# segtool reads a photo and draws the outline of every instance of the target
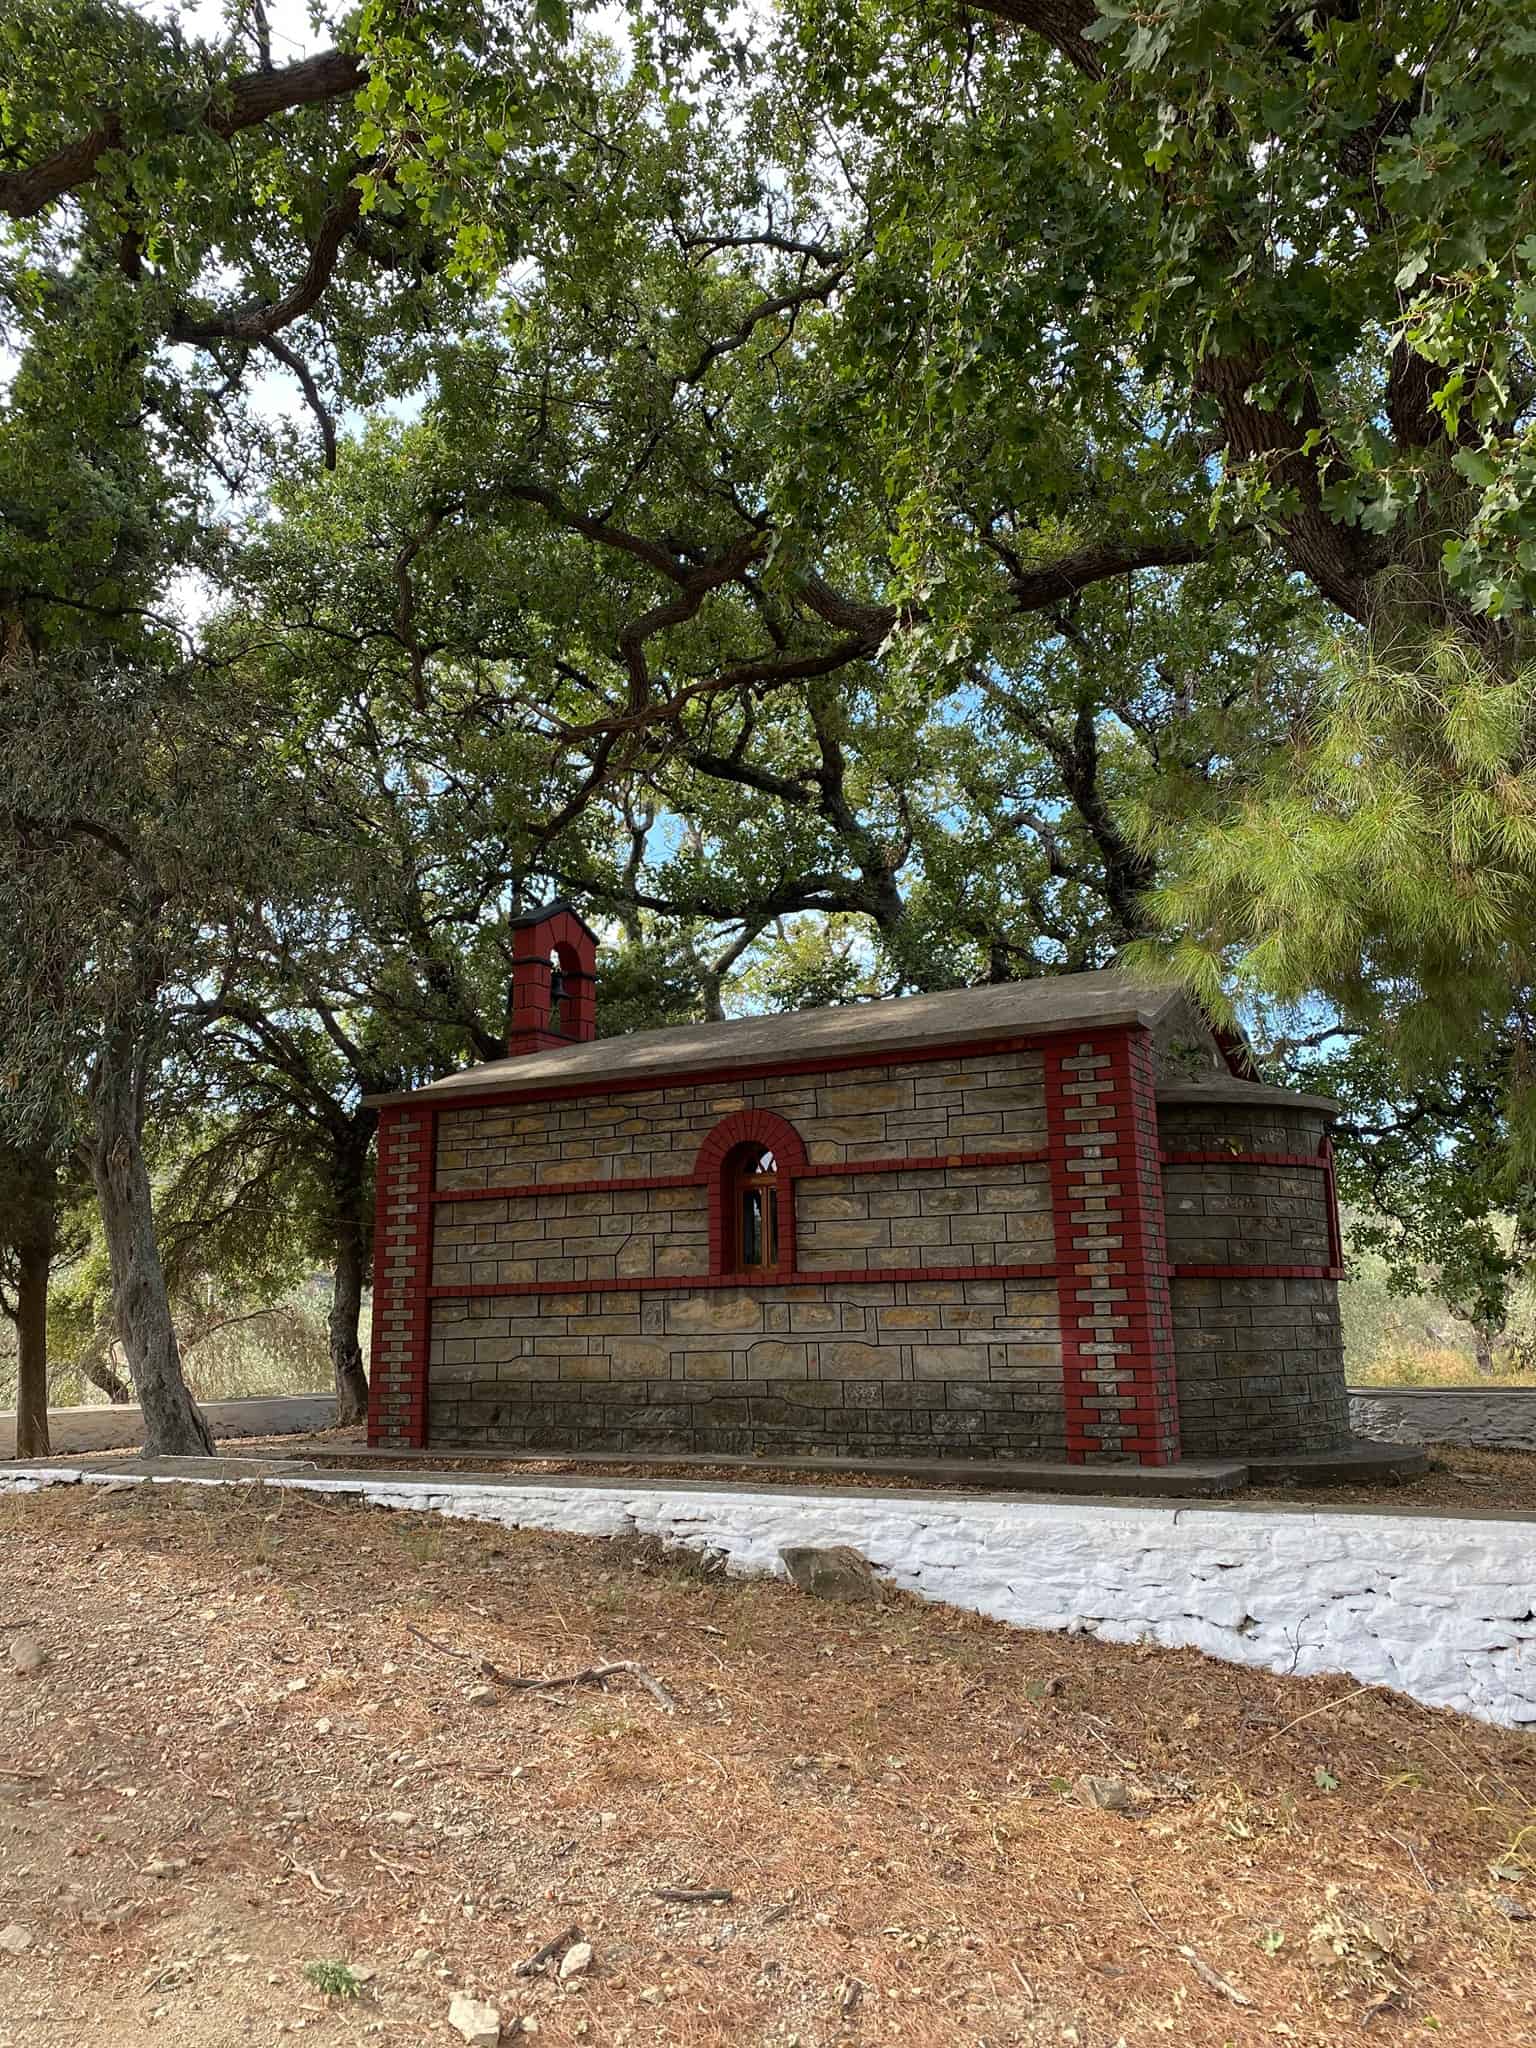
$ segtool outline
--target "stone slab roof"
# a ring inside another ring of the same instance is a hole
[[[1336,1114],[1340,1106],[1334,1098],[1278,1086],[1253,1082],[1214,1072],[1194,1077],[1159,1081],[1156,1088],[1157,1101],[1174,1104],[1191,1105],[1209,1102],[1308,1109]]]
[[[402,1101],[410,1094],[435,1101],[471,1101],[485,1094],[631,1082],[640,1087],[679,1072],[723,1071],[861,1054],[875,1060],[945,1044],[1021,1038],[1116,1025],[1156,1026],[1188,1001],[1179,988],[1135,983],[1112,969],[631,1034],[491,1061],[409,1092],[367,1097],[375,1106]]]

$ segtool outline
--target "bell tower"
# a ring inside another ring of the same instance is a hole
[[[597,936],[563,897],[509,920],[514,939],[512,998],[507,1049],[510,1057],[592,1040],[595,1036],[595,969]]]

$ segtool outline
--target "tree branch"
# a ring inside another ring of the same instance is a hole
[[[201,111],[182,126],[200,125],[226,141],[245,128],[262,125],[278,113],[355,94],[367,79],[366,67],[356,54],[332,49],[279,69],[245,74],[225,83]],[[0,173],[0,212],[14,219],[34,218],[67,194],[94,180],[104,155],[126,146],[122,113],[105,110],[97,126],[39,163],[21,171]]]
[[[267,344],[275,334],[312,309],[322,297],[334,271],[343,244],[360,217],[361,191],[351,181],[322,217],[303,278],[286,296],[272,304],[257,303],[198,320],[180,312],[173,318],[169,331],[172,341],[200,344],[222,339]]]

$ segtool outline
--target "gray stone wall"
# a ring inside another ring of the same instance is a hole
[[[1437,1387],[1351,1387],[1349,1397],[1352,1425],[1359,1435],[1404,1445],[1433,1444],[1536,1451],[1536,1388]]]
[[[1031,1051],[652,1088],[578,1100],[446,1109],[439,1122],[435,1185],[452,1191],[522,1186],[538,1192],[435,1205],[432,1280],[437,1287],[513,1285],[537,1291],[511,1296],[435,1300],[431,1310],[427,1440],[438,1445],[785,1454],[1062,1456],[1066,1447],[1052,1189],[1047,1162],[987,1157],[1045,1147],[1044,1061]],[[1333,1449],[1348,1433],[1336,1284],[1323,1278],[1265,1275],[1173,1278],[1171,1292],[1183,1452],[1192,1456]],[[788,1118],[821,1172],[796,1181],[797,1264],[802,1284],[690,1288],[709,1273],[707,1188],[625,1186],[637,1177],[691,1175],[702,1143],[725,1116],[757,1107]],[[1324,1176],[1223,1159],[1166,1169],[1163,1182],[1170,1266],[1321,1266],[1330,1253]],[[1315,1154],[1326,1125],[1318,1110],[1216,1097],[1158,1105],[1162,1150]],[[1018,1268],[1017,1278],[893,1278],[960,1267]],[[920,1162],[962,1153],[971,1164],[936,1168]]]
[[[972,1155],[969,1166],[810,1175],[795,1184],[798,1271],[870,1274],[870,1281],[755,1287],[539,1294],[434,1303],[428,1389],[428,1441],[440,1445],[698,1451],[737,1456],[765,1449],[873,1455],[962,1450],[1017,1456],[1060,1456],[1065,1446],[1055,1283],[1026,1271],[1055,1257],[1047,1165],[985,1159],[1045,1144],[1043,1061],[1027,1052],[649,1089],[569,1102],[450,1110],[440,1120],[436,1184],[447,1189],[537,1185],[538,1194],[437,1204],[432,1275],[436,1286],[677,1279],[708,1275],[708,1188],[625,1188],[625,1178],[692,1173],[701,1145],[724,1116],[749,1108],[769,1109],[793,1123],[814,1166]],[[1013,1280],[879,1280],[882,1273],[964,1266],[1019,1266]]]
[[[801,1181],[796,1196],[799,1268],[803,1271],[883,1270],[1051,1262],[1054,1252],[1048,1168],[1042,1163],[820,1176]],[[433,1285],[470,1285],[700,1276],[708,1273],[708,1193],[705,1187],[634,1189],[606,1188],[438,1205],[433,1237]]]
[[[1051,1263],[1054,1251],[1048,1166],[1044,1163],[951,1168],[857,1176],[824,1176],[801,1181],[796,1192],[797,1262],[802,1271]]]
[[[444,1110],[439,1121],[437,1183],[440,1188],[469,1188],[691,1173],[701,1144],[722,1117],[747,1108],[771,1109],[796,1125],[812,1164],[1029,1149],[1046,1142],[1042,1062],[1037,1052],[980,1055],[956,1061],[911,1062],[799,1076],[747,1078],[734,1087],[721,1080],[565,1101]]]
[[[1326,1265],[1330,1254],[1326,1182],[1321,1172],[1232,1164],[1165,1166],[1164,1185],[1182,1449],[1190,1457],[1330,1450],[1349,1438],[1337,1281],[1308,1277],[1178,1277],[1178,1265]],[[1226,1102],[1159,1104],[1159,1137],[1164,1152],[1211,1150],[1315,1155],[1328,1125],[1320,1110]]]
[[[439,1204],[433,1230],[433,1285],[525,1284],[534,1282],[614,1280],[644,1277],[700,1275],[708,1273],[708,1201],[705,1187],[630,1189],[615,1187],[515,1198]]]
[[[867,1456],[956,1452],[1059,1458],[1065,1447],[1055,1284],[1021,1279],[847,1283],[682,1292],[619,1291],[436,1302],[428,1395],[430,1443],[564,1449],[689,1450],[735,1457],[773,1450]]]

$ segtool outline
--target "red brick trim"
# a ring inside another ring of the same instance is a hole
[[[1050,1155],[1047,1146],[1029,1149],[988,1152],[959,1152],[950,1154],[811,1163],[798,1170],[796,1178],[852,1177],[901,1171],[925,1172],[957,1170],[1047,1162]]]
[[[851,1161],[806,1163],[790,1170],[793,1180],[876,1174],[900,1171],[926,1172],[1046,1162],[1050,1156],[1047,1147],[1027,1150],[958,1153]],[[429,1196],[434,1203],[505,1199],[531,1199],[566,1193],[590,1193],[616,1189],[641,1190],[708,1185],[706,1177],[693,1173],[678,1175],[633,1175],[575,1181],[528,1182],[470,1189],[435,1188]]]
[[[596,939],[579,918],[567,910],[556,910],[518,929],[513,962],[513,987],[508,1039],[508,1055],[523,1055],[561,1045],[591,1041],[595,1035],[595,979]],[[560,1033],[548,1030],[552,1001],[550,954],[557,957],[567,987]]]
[[[1057,1270],[1055,1263],[1034,1263],[921,1268],[856,1268],[774,1274],[710,1274],[498,1283],[431,1285],[426,1291],[432,1299],[446,1299],[667,1291],[687,1293],[724,1288],[777,1290],[789,1287],[994,1280],[1030,1281],[1055,1278]]]
[[[531,1182],[465,1189],[435,1188],[429,1197],[434,1204],[471,1202],[498,1199],[535,1199],[567,1194],[583,1194],[613,1190],[650,1190],[703,1185],[700,1177],[692,1173],[678,1175],[639,1175],[569,1181]]]
[[[1254,1166],[1290,1170],[1329,1171],[1328,1163],[1319,1155],[1272,1152],[1235,1152],[1219,1149],[1164,1152],[1160,1156],[1162,1165],[1185,1165],[1218,1164],[1237,1166]]]
[[[1046,1052],[1045,1073],[1068,1459],[1131,1453],[1144,1465],[1161,1465],[1178,1459],[1179,1441],[1151,1035],[1143,1028],[1085,1031]]]
[[[1211,1278],[1293,1278],[1338,1279],[1345,1277],[1343,1264],[1315,1265],[1292,1265],[1243,1263],[1180,1264],[1172,1265],[1168,1270],[1174,1279]]]
[[[407,1104],[383,1108],[379,1116],[368,1444],[420,1448],[425,1444],[427,1375],[430,1331],[429,1294],[432,1254],[433,1214],[430,1197],[435,1161],[435,1115],[431,1106]]]
[[[1343,1277],[1345,1263],[1334,1154],[1330,1135],[1325,1132],[1319,1144],[1318,1161],[1325,1175],[1325,1196],[1327,1215],[1330,1265],[1337,1269],[1337,1277]]]
[[[958,1040],[916,1047],[875,1048],[856,1054],[806,1056],[792,1060],[767,1061],[726,1067],[715,1066],[657,1074],[596,1077],[570,1084],[466,1090],[463,1094],[432,1093],[432,1105],[439,1111],[572,1099],[626,1093],[651,1093],[711,1084],[728,1090],[744,1079],[785,1077],[812,1073],[853,1071],[1029,1051],[1045,1054],[1051,1047],[1071,1049],[1088,1031],[1025,1035],[1006,1038]]]
[[[808,1164],[804,1140],[785,1117],[764,1109],[748,1109],[727,1114],[711,1130],[700,1145],[695,1162],[695,1179],[706,1184],[709,1192],[708,1250],[710,1276],[724,1276],[730,1235],[726,1206],[731,1157],[747,1146],[773,1152],[777,1170],[777,1259],[772,1278],[793,1274],[796,1263],[796,1225],[793,1179]]]
[[[713,1177],[729,1154],[740,1146],[751,1144],[774,1152],[781,1170],[797,1173],[805,1169],[807,1157],[803,1140],[793,1124],[781,1115],[764,1109],[747,1109],[726,1114],[708,1133],[698,1148],[695,1166],[695,1179],[703,1181]]]

